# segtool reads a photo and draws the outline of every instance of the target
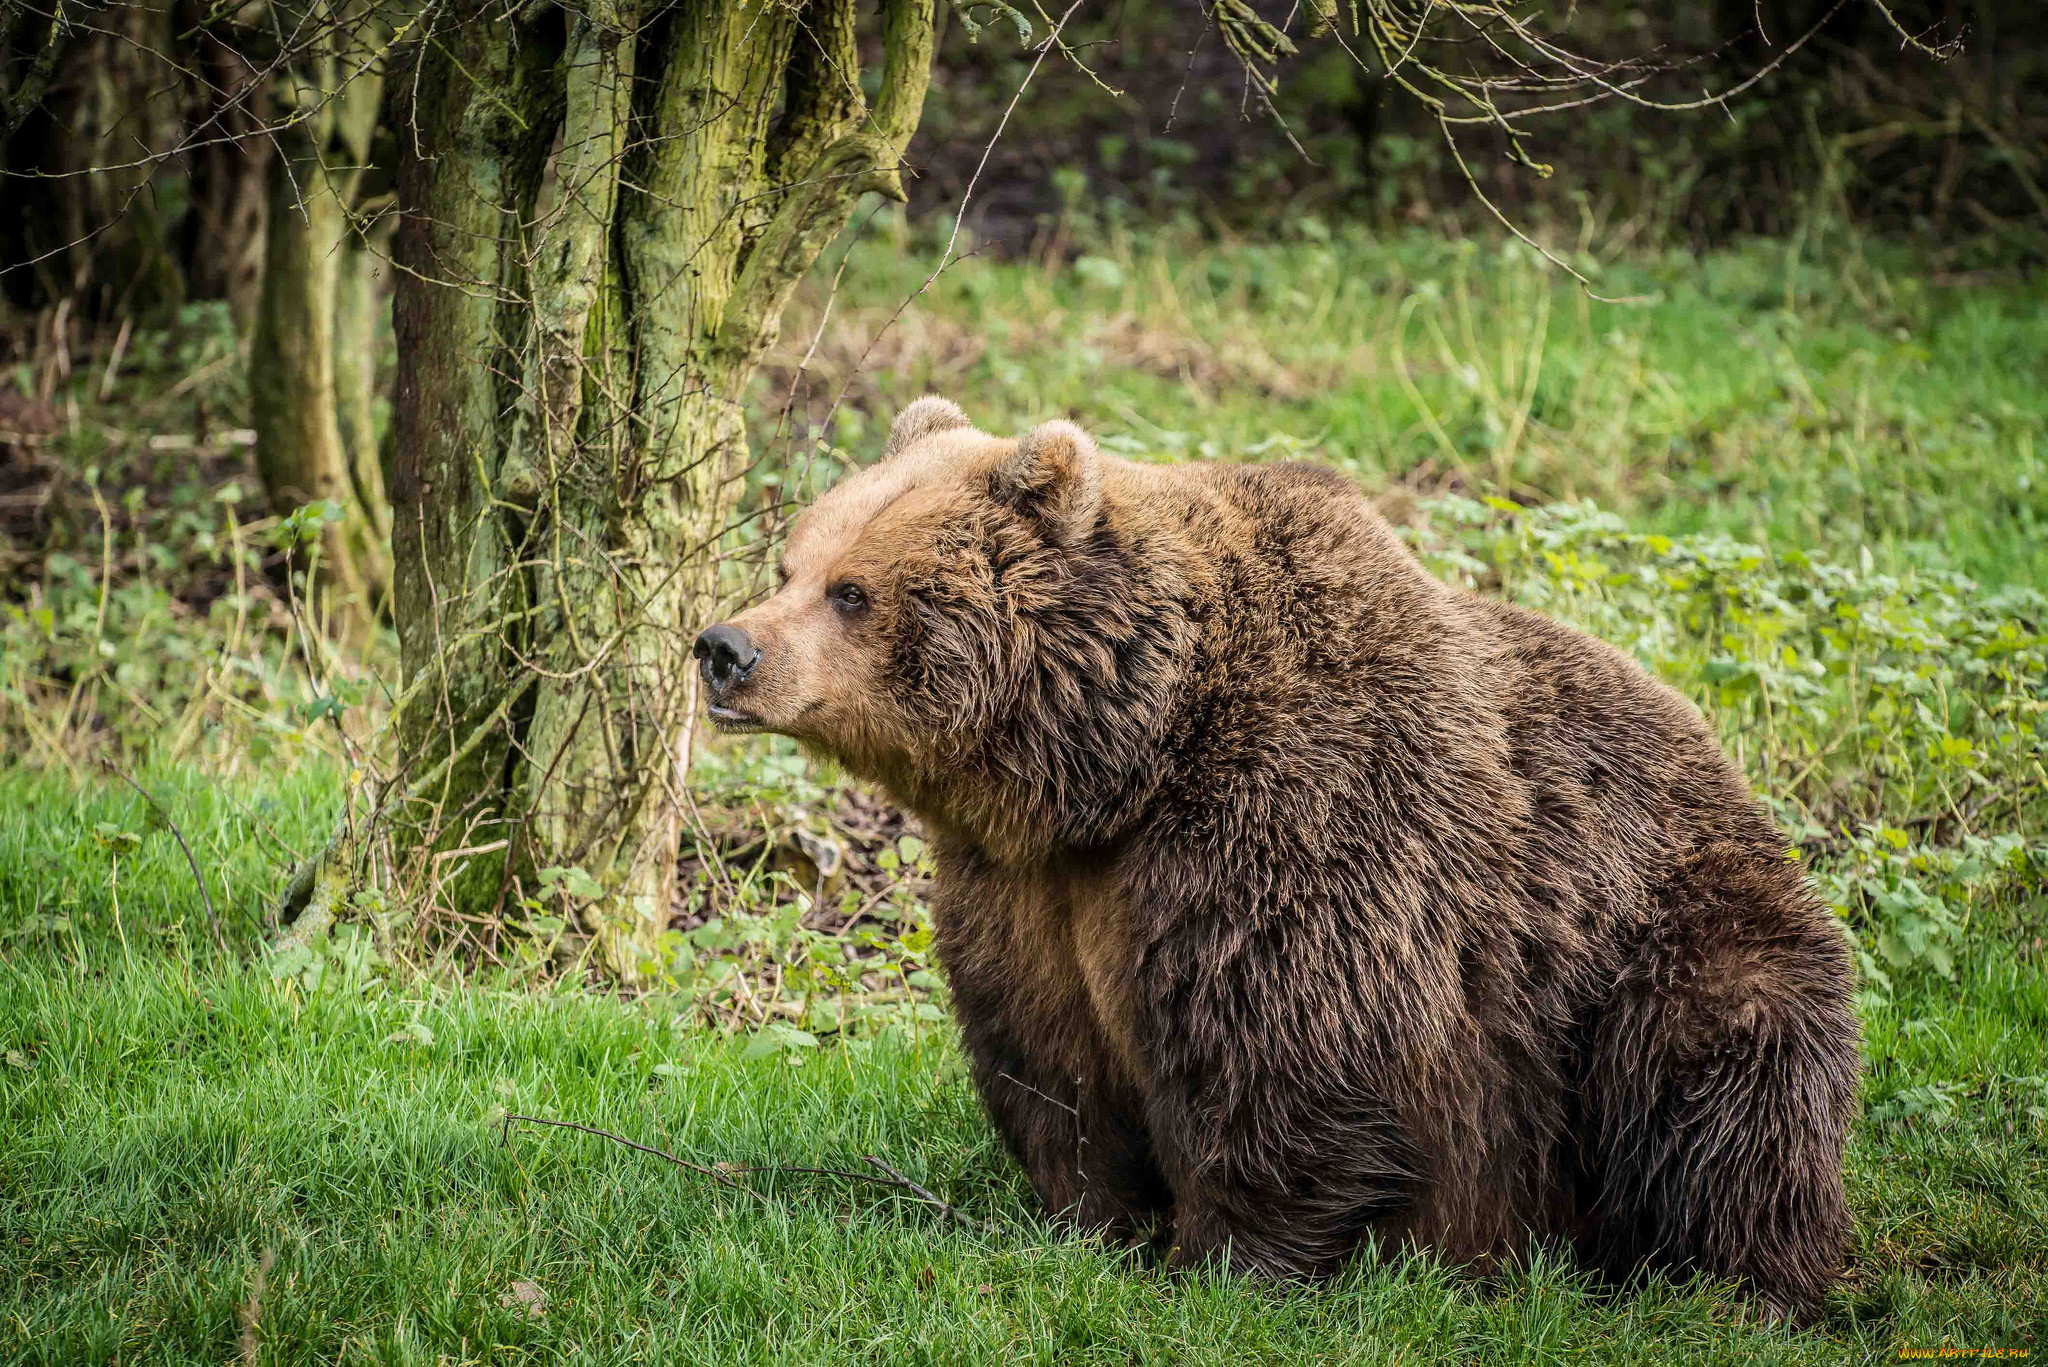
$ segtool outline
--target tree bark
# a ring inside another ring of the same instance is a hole
[[[211,8],[206,0],[180,0],[175,9],[178,22],[192,38],[191,65],[209,93],[205,115],[219,127],[219,140],[210,140],[191,153],[192,211],[185,224],[183,250],[193,297],[226,299],[239,336],[252,333],[260,294],[268,207],[268,176],[274,144],[260,132],[271,122],[272,104],[267,83],[259,77],[260,67],[234,48],[218,29],[209,26]]]
[[[333,386],[336,422],[347,467],[352,505],[362,520],[362,537],[377,593],[389,590],[390,509],[383,471],[383,456],[375,419],[377,386],[378,324],[385,298],[383,283],[395,221],[386,214],[365,231],[348,233],[337,257],[333,317]]]
[[[880,93],[871,111],[861,94],[852,0],[783,5],[703,0],[678,6],[596,5],[582,13],[472,8],[423,51],[401,174],[397,301],[401,377],[393,474],[395,602],[406,679],[398,733],[410,767],[390,782],[396,861],[415,891],[471,916],[494,914],[514,887],[532,896],[539,869],[579,867],[601,891],[575,907],[613,973],[635,978],[668,921],[696,691],[689,644],[717,598],[717,553],[749,462],[741,401],[791,291],[869,190],[902,197],[896,166],[921,110],[931,59],[931,0],[887,0]]]
[[[264,265],[251,336],[249,384],[258,466],[273,511],[283,515],[305,504],[330,499],[341,512],[321,533],[317,606],[337,639],[355,644],[366,640],[390,583],[389,520],[374,431],[375,250],[354,221],[357,194],[370,156],[383,80],[374,66],[353,60],[340,49],[364,33],[366,7],[350,7],[334,19],[333,37],[287,80],[289,101],[303,117],[276,137],[281,153],[270,162]]]

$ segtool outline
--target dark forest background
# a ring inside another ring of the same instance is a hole
[[[1668,8],[1597,0],[1576,5],[1569,32],[1581,54],[1613,60],[1648,57],[1675,69],[1659,98],[1732,87],[1811,29],[1814,36],[1767,77],[1721,106],[1672,115],[1615,99],[1531,122],[1534,153],[1554,171],[1544,178],[1503,156],[1499,137],[1472,132],[1467,153],[1481,190],[1511,217],[1568,230],[1588,214],[1640,244],[1715,245],[1736,236],[1788,234],[1818,213],[1919,242],[1945,268],[2039,262],[2048,220],[2048,9],[2034,0],[1910,0],[1891,9],[1903,29],[1959,48],[1939,63],[1904,43],[1877,6],[1820,0],[1725,0]],[[942,5],[939,56],[922,124],[910,154],[911,218],[948,213],[984,161],[966,226],[1006,251],[1060,249],[1061,224],[1077,214],[1136,223],[1187,220],[1211,230],[1259,236],[1309,220],[1463,229],[1488,215],[1449,154],[1430,111],[1327,42],[1282,63],[1278,92],[1268,112],[1201,8],[1123,2],[1069,24],[1070,61],[1049,63],[1000,139],[990,140],[1035,54],[1018,43],[1018,20],[988,6]],[[0,288],[17,309],[44,308],[67,296],[82,318],[223,297],[244,317],[261,271],[266,172],[285,110],[277,86],[252,78],[283,39],[267,9],[177,0],[161,5],[9,5],[0,47],[6,211],[0,215]],[[373,163],[358,204],[378,194]],[[1042,38],[1045,20],[1018,16]]]

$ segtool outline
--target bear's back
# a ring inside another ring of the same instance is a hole
[[[1184,553],[1211,566],[1201,645],[1162,800],[1200,817],[1201,828],[1229,839],[1235,808],[1248,828],[1279,818],[1301,843],[1327,852],[1494,870],[1596,936],[1640,917],[1661,874],[1702,846],[1727,840],[1778,857],[1784,842],[1703,719],[1683,698],[1610,645],[1518,606],[1451,588],[1432,576],[1350,480],[1323,465],[1279,463],[1168,466],[1167,480],[1204,496],[1183,501]]]

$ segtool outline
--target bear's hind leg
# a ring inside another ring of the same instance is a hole
[[[1856,1103],[1860,1053],[1849,1005],[1850,961],[1839,927],[1808,893],[1796,865],[1736,846],[1719,844],[1700,853],[1665,888],[1650,922],[1618,969],[1616,986],[1596,1026],[1584,1081],[1591,1209],[1582,1251],[1603,1271],[1622,1279],[1644,1265],[1737,1279],[1778,1313],[1809,1316],[1838,1272],[1850,1226],[1842,1183],[1842,1152]]]

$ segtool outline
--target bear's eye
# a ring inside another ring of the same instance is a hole
[[[775,567],[774,573],[778,588],[787,587],[791,577],[790,572],[785,563],[778,563]]]
[[[831,589],[828,596],[836,607],[848,614],[862,612],[868,605],[868,597],[864,589],[858,585],[849,582],[840,584]]]

